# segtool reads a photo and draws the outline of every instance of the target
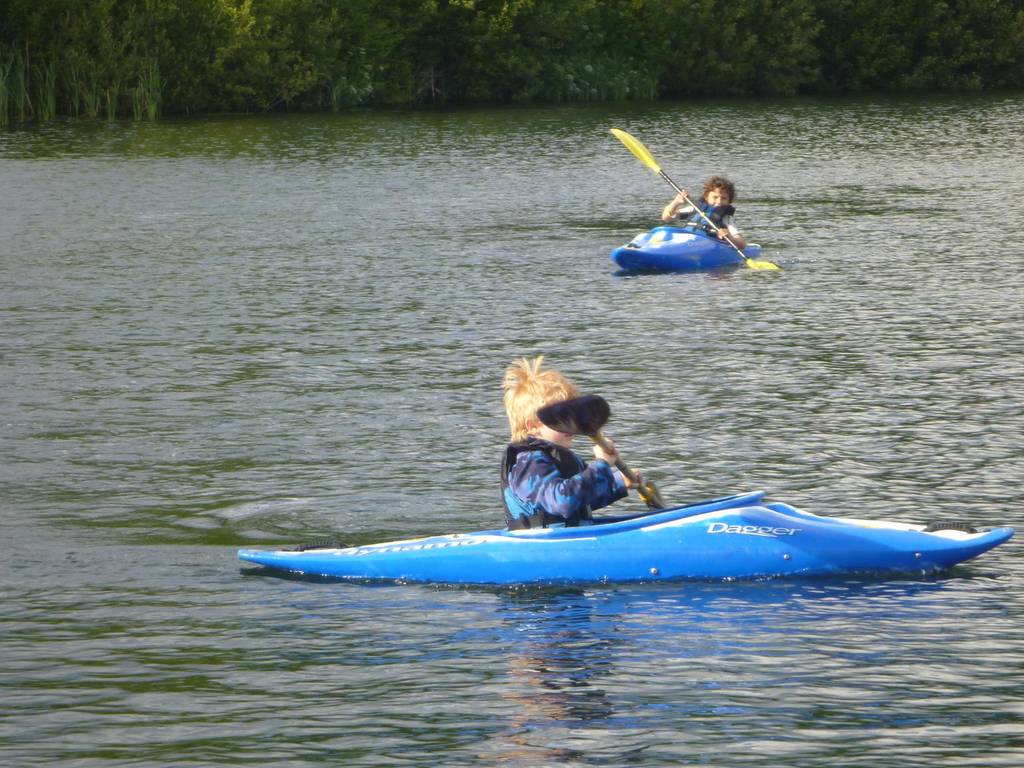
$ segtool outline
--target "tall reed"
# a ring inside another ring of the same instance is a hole
[[[10,88],[9,79],[11,71],[13,67],[13,55],[0,47],[0,127],[5,127],[9,124],[10,118]]]
[[[116,121],[118,108],[119,90],[119,86],[108,86],[104,92],[104,102],[106,119],[109,121]]]
[[[150,59],[143,66],[140,72],[137,86],[132,91],[133,115],[136,120],[144,119],[153,120],[157,119],[161,112],[163,83],[160,77],[159,67],[156,61]]]
[[[143,91],[141,86],[137,86],[130,91],[133,118],[136,122],[142,120],[145,109],[145,100]]]
[[[31,101],[29,94],[27,63],[20,50],[15,48],[10,79],[11,95],[13,110],[16,119],[21,122],[26,121],[32,110]]]
[[[90,73],[83,76],[80,83],[81,90],[80,95],[85,116],[90,118],[94,118],[98,117],[100,111],[102,95],[101,90],[94,75]]]
[[[63,72],[63,93],[67,107],[67,114],[72,117],[80,117],[84,98],[84,79],[77,67],[73,66]]]
[[[38,96],[36,114],[37,119],[41,121],[53,120],[57,113],[57,68],[55,63],[51,61],[43,65],[40,65],[34,68]]]

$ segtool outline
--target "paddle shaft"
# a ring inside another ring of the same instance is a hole
[[[662,509],[666,507],[653,483],[646,481],[641,484],[637,475],[620,458],[615,461],[615,466],[635,485],[638,495],[651,509]],[[600,431],[588,437],[605,452],[612,453],[614,449]]]

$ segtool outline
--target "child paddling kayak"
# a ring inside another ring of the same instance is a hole
[[[732,204],[735,199],[735,185],[723,176],[713,176],[704,183],[701,202],[695,203],[684,188],[666,205],[661,214],[662,222],[669,223],[685,219],[684,226],[707,231],[722,240],[729,239],[740,249],[746,248],[747,242],[734,222],[735,208]]]
[[[635,482],[614,467],[619,454],[610,440],[605,446],[594,445],[595,461],[587,464],[571,450],[574,434],[557,431],[539,421],[536,413],[545,405],[578,397],[579,391],[575,384],[554,369],[541,369],[543,356],[529,360],[523,357],[507,368],[503,383],[505,407],[510,426],[512,442],[507,446],[502,462],[501,483],[506,515],[506,524],[509,529],[538,528],[559,524],[571,527],[589,522],[593,510],[605,507],[628,495],[628,489],[644,481],[636,472]]]

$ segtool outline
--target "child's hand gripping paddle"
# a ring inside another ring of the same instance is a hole
[[[586,395],[580,397],[551,404],[538,410],[537,417],[544,424],[550,428],[563,433],[585,435],[607,452],[613,451],[606,438],[602,435],[601,430],[610,417],[610,406],[602,397],[595,395]],[[620,458],[616,462],[616,466],[631,482],[635,483],[638,496],[652,509],[664,509],[665,505],[653,483],[646,481],[638,484],[638,477]]]

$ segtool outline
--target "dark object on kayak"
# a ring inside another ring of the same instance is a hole
[[[282,551],[296,552],[300,552],[323,549],[343,549],[349,546],[335,540],[324,540],[317,540],[309,543],[298,545],[297,546],[283,549]]]
[[[979,531],[967,522],[959,521],[932,521],[924,528],[924,532],[934,532],[948,530],[965,532],[973,535]]]

